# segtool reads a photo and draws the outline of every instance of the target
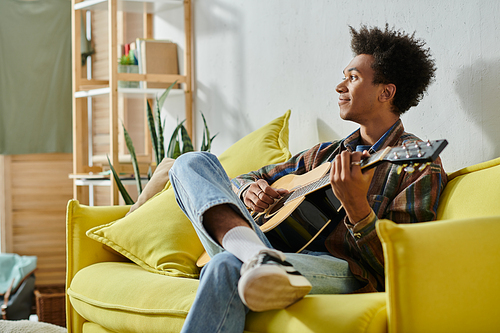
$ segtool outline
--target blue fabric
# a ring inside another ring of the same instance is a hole
[[[369,145],[357,145],[355,151],[360,152],[362,152],[366,150],[368,151],[373,147]]]
[[[210,153],[202,152],[194,152],[180,156],[176,161],[170,171],[170,177],[176,196],[178,204],[191,221],[203,245],[212,259],[202,270],[196,298],[187,317],[182,332],[243,332],[245,320],[248,309],[241,301],[238,294],[237,287],[240,276],[241,261],[225,250],[210,237],[203,226],[203,214],[211,207],[222,204],[229,204],[243,215],[266,246],[271,246],[265,235],[258,227],[252,218],[244,204],[233,191],[229,179],[216,157]],[[308,252],[299,254],[293,253],[286,253],[287,260],[310,281],[313,287],[311,293],[321,293],[336,294],[352,292],[361,287],[360,282],[351,274],[346,261],[336,258],[325,252]]]
[[[350,148],[351,151],[355,151],[362,152],[366,150],[371,154],[376,153],[384,144],[386,140],[394,129],[402,122],[399,118],[398,121],[392,125],[390,129],[372,146],[366,145],[358,145],[359,139],[359,129],[350,134],[347,138],[351,137],[355,137],[355,139],[349,142],[345,141],[345,146]]]
[[[11,285],[14,279],[13,290],[14,290],[18,287],[22,279],[27,275],[35,270],[37,265],[37,256],[20,256],[17,254],[10,254],[0,254],[0,294],[5,294],[8,289]]]

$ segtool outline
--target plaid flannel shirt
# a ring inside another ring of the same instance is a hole
[[[397,171],[398,166],[390,163],[383,163],[376,167],[373,179],[368,192],[367,199],[373,211],[364,219],[354,224],[346,217],[339,223],[327,238],[325,244],[327,249],[333,256],[346,260],[349,264],[351,271],[358,279],[367,284],[357,292],[368,292],[381,291],[385,290],[384,269],[384,262],[382,246],[375,230],[375,225],[379,218],[389,219],[397,223],[411,223],[435,220],[440,195],[447,182],[447,177],[439,158],[421,172],[408,173]],[[360,135],[358,130],[343,140],[332,142],[321,143],[294,156],[286,162],[279,164],[269,165],[257,170],[232,179],[233,189],[240,196],[251,184],[259,179],[264,179],[270,184],[288,174],[303,174],[334,158],[338,154],[344,150],[355,151]],[[417,136],[405,132],[402,123],[399,119],[392,128],[375,144],[368,150],[372,154],[385,148],[419,140]]]

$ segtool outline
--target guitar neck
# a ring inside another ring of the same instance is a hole
[[[329,170],[326,174],[317,180],[306,185],[300,187],[294,190],[285,201],[288,202],[293,200],[299,197],[304,196],[315,191],[324,187],[330,184],[330,174]],[[375,167],[379,164],[384,161],[384,157],[392,150],[388,146],[385,150],[378,152],[366,159],[361,161],[361,169],[369,169]]]
[[[405,143],[400,147],[388,147],[381,151],[376,153],[361,161],[361,169],[369,169],[375,167],[384,161],[401,165],[405,167],[409,165],[417,165],[417,163],[428,163],[435,160],[448,143],[445,139],[430,141],[420,141],[409,143]],[[324,176],[308,184],[299,187],[289,194],[285,200],[288,202],[302,196],[304,196],[330,184],[329,170]],[[408,167],[406,172],[414,172],[414,167]]]

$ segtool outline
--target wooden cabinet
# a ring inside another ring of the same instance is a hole
[[[7,155],[0,155],[0,218],[1,252],[23,255],[37,256],[36,285],[61,285],[65,284],[66,252],[66,230],[65,219],[67,202],[72,198],[72,187],[71,180],[66,176],[71,172],[72,164],[72,155],[67,153],[45,153],[41,154]]]
[[[155,95],[164,91],[160,89],[122,88],[118,87],[118,81],[134,81],[167,83],[180,82],[182,87],[175,92],[185,95],[185,108],[186,128],[191,136],[193,127],[192,106],[193,101],[192,86],[192,45],[191,0],[176,0],[172,1],[160,0],[86,0],[82,1],[72,0],[72,18],[73,96],[73,161],[74,197],[84,203],[91,204],[93,199],[88,199],[96,180],[91,180],[108,168],[107,155],[117,172],[133,174],[130,158],[123,143],[123,134],[121,130],[121,120],[132,118],[129,124],[136,127],[131,134],[139,139],[139,161],[141,173],[146,173],[153,161],[151,143],[146,121],[146,100],[153,99]],[[148,74],[118,73],[118,49],[127,34],[136,34],[136,38],[153,38],[153,13],[183,6],[184,18],[184,43],[183,58],[184,68],[179,70],[181,74]],[[96,53],[90,57],[91,62],[82,67],[81,54],[81,39],[82,27],[88,27],[90,23]],[[114,182],[106,179],[100,179],[98,185],[105,185],[109,187],[109,200],[106,204],[119,204],[119,192]],[[87,12],[91,13],[92,20],[88,21]],[[100,29],[96,35],[94,29]]]

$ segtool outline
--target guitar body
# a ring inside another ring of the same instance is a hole
[[[295,200],[288,201],[284,198],[276,202],[272,205],[263,213],[259,214],[255,220],[260,226],[262,231],[266,232],[272,229],[285,219],[299,203],[294,201],[302,199],[300,197]],[[292,193],[297,189],[314,182],[326,175],[330,168],[330,163],[326,163],[302,175],[294,175],[290,174],[283,177],[275,182],[270,186],[277,189],[281,188],[285,189]]]
[[[256,222],[274,247],[285,252],[300,252],[306,248],[313,251],[324,251],[324,239],[344,215],[340,203],[333,193],[328,182],[325,185],[306,195],[300,195],[295,199],[288,196],[274,203],[264,212],[254,217]],[[330,163],[326,163],[303,175],[288,175],[281,178],[270,186],[274,188],[285,188],[292,194],[298,189],[302,189],[324,177],[330,169]]]
[[[313,251],[325,251],[324,241],[328,235],[338,223],[345,215],[337,198],[333,195],[333,191],[328,186],[298,199],[282,210],[280,215],[288,215],[284,218],[279,215],[280,222],[274,225],[273,229],[267,229],[266,236],[274,248],[278,249],[284,252],[294,252],[298,253],[305,249]]]

